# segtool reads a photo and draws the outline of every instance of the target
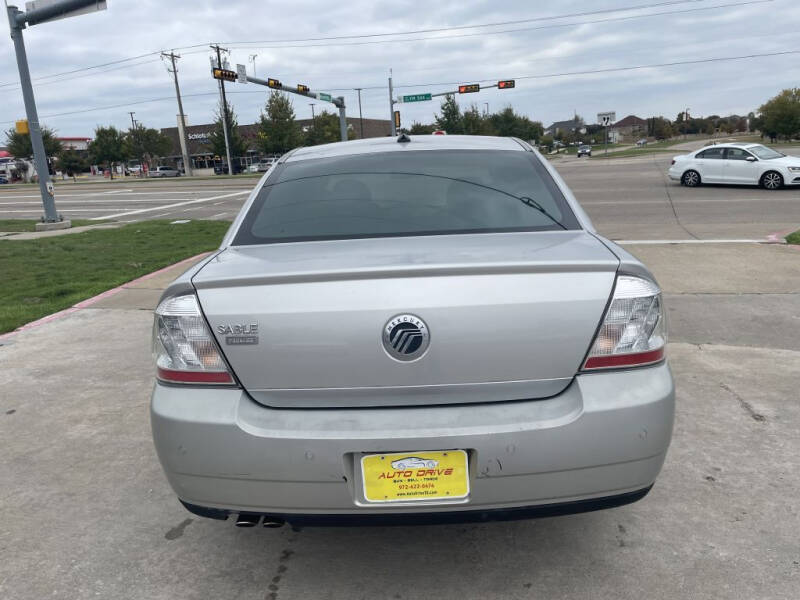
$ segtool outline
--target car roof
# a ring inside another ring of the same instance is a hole
[[[524,151],[528,149],[515,138],[488,136],[446,135],[408,135],[410,141],[400,143],[396,137],[389,136],[380,138],[369,138],[300,148],[286,156],[286,162],[330,157],[387,152],[396,152],[414,150],[507,150]]]

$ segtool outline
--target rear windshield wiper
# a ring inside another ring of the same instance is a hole
[[[535,200],[529,197],[524,196],[516,198],[520,201],[527,206],[531,207],[537,210],[553,222],[564,230],[567,230],[568,228],[551,214]]]

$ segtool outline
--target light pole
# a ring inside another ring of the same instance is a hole
[[[94,0],[64,0],[55,2],[23,12],[13,5],[7,6],[7,13],[11,37],[14,44],[21,85],[38,180],[44,211],[41,223],[36,225],[36,229],[46,229],[70,227],[71,223],[59,215],[56,208],[54,194],[54,187],[49,175],[49,170],[38,117],[23,37],[23,28],[56,19],[72,16],[83,9],[95,4],[95,10],[104,10],[107,2]]]
[[[256,59],[258,55],[256,54],[253,54],[249,55],[249,61],[253,63],[253,76],[257,78],[256,67]]]
[[[362,111],[361,96],[361,92],[363,88],[354,88],[358,93],[359,114],[360,130],[360,139],[364,138],[363,118]]]
[[[487,115],[489,114],[489,104],[488,102],[484,102],[485,108],[484,114]]]

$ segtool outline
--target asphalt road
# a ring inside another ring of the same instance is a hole
[[[656,154],[644,158],[594,159],[556,158],[553,163],[567,182],[602,234],[617,240],[766,239],[773,233],[800,228],[800,187],[770,192],[755,187],[707,186],[690,189],[668,180],[665,174],[672,154]],[[211,219],[232,220],[258,179],[253,178],[193,181],[184,179],[157,181],[124,181],[117,183],[83,183],[59,182],[57,189],[58,210],[68,218],[109,219],[127,222],[148,219]],[[38,191],[32,187],[14,189],[0,188],[0,218],[38,218],[41,213]]]

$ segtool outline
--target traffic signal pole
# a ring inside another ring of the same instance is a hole
[[[222,116],[224,136],[228,169],[228,174],[233,176],[233,167],[231,157],[228,129],[228,107],[225,92],[224,81],[220,78],[219,81],[220,96],[222,107]],[[217,61],[217,67],[222,70],[221,49],[219,45],[213,45],[210,47],[216,51]]]
[[[333,97],[329,94],[322,92],[312,92],[308,86],[300,84],[294,87],[285,85],[275,79],[269,78],[266,80],[259,78],[246,75],[246,81],[281,91],[319,100],[319,101],[330,102],[339,109],[340,133],[341,141],[347,141],[348,137],[348,131],[346,119],[346,111],[344,96]],[[234,72],[228,71],[232,79],[229,80],[237,80],[242,76]]]
[[[21,85],[36,169],[44,211],[43,222],[47,224],[61,222],[61,226],[69,226],[69,221],[64,221],[56,209],[53,184],[50,177],[31,80],[22,30],[28,26],[36,25],[55,19],[69,17],[90,10],[104,10],[107,2],[96,0],[62,0],[23,12],[13,5],[6,5],[11,37],[14,44]],[[94,9],[88,8],[94,5]]]
[[[33,151],[35,167],[38,175],[38,180],[44,211],[43,222],[54,223],[63,220],[57,212],[54,195],[54,189],[50,176],[35,102],[22,31],[25,25],[19,22],[19,16],[25,15],[14,6],[8,6],[7,10],[12,39],[14,44],[22,91]]]

